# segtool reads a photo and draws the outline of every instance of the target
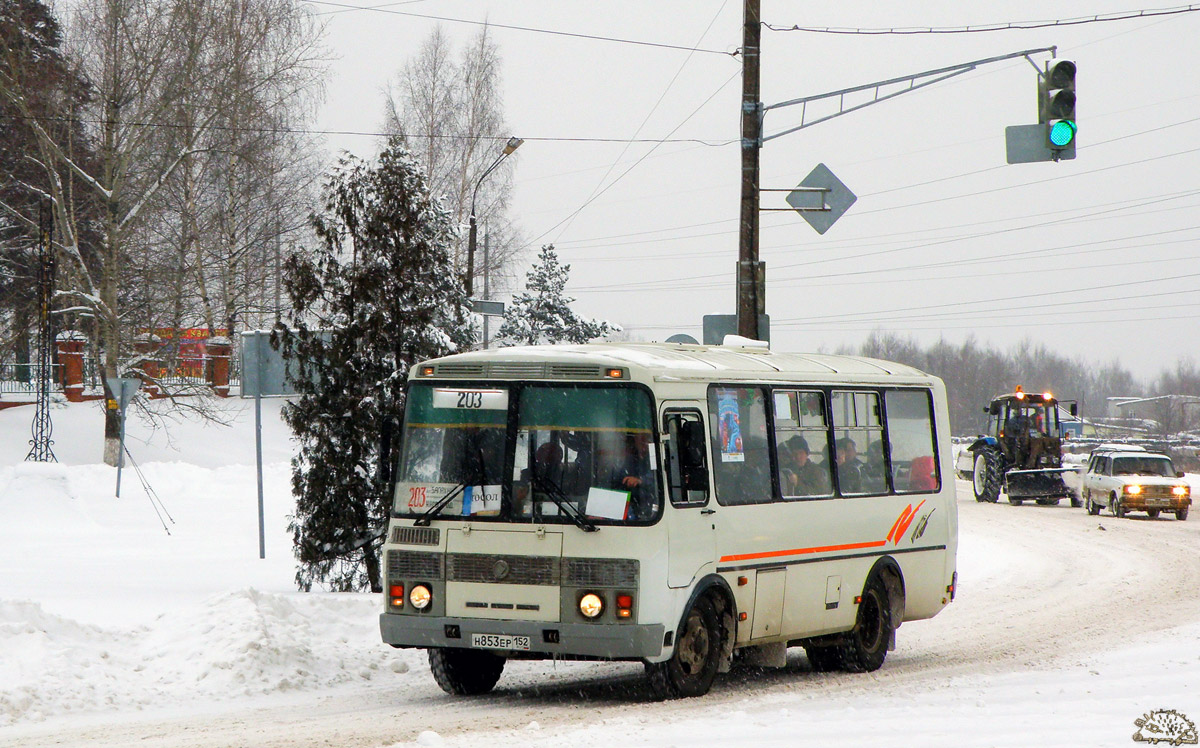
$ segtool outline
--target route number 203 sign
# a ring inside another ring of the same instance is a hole
[[[433,407],[439,409],[492,410],[507,410],[508,404],[508,390],[496,389],[450,389],[438,388],[433,391]]]

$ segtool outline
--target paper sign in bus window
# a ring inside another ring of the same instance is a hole
[[[463,515],[498,515],[501,508],[501,488],[498,484],[488,486],[468,486],[463,489]]]
[[[587,498],[585,514],[591,517],[622,520],[626,519],[631,494],[627,491],[620,491],[590,487]]]
[[[720,454],[722,462],[744,462],[745,458],[741,432],[739,407],[736,390],[717,390],[718,427],[720,442]]]

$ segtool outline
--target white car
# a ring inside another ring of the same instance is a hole
[[[1183,479],[1184,473],[1176,471],[1169,456],[1137,448],[1099,448],[1091,453],[1082,481],[1082,494],[1088,514],[1097,515],[1106,507],[1117,517],[1124,517],[1129,511],[1144,511],[1152,518],[1157,518],[1161,512],[1173,512],[1177,520],[1186,520],[1191,502],[1191,487]]]

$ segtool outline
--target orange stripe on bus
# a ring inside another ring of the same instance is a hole
[[[886,541],[891,541],[897,529],[905,519],[910,511],[912,511],[912,507],[909,503],[897,518],[896,522],[894,523],[886,537]]]
[[[887,540],[805,548],[732,555],[721,557],[720,562],[738,561],[794,555],[799,555],[825,552],[850,550],[884,546]]]

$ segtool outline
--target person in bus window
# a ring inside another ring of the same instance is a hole
[[[629,519],[646,519],[652,516],[657,509],[657,486],[649,453],[650,435],[641,431],[627,436],[624,455],[610,472],[610,485],[613,490],[628,491],[630,495]]]
[[[546,484],[557,485],[562,476],[562,465],[563,449],[556,442],[546,442],[539,446],[535,452],[532,465],[522,471],[519,482],[520,486],[517,490],[517,499],[522,502],[528,495],[531,488],[536,492],[541,493],[545,491]]]
[[[794,435],[785,442],[780,453],[780,470],[781,486],[785,496],[815,496],[828,494],[828,478],[825,470],[810,459],[809,446],[802,435]]]
[[[836,459],[838,466],[838,473],[840,488],[843,493],[861,493],[863,489],[863,478],[864,464],[857,458],[857,445],[849,436],[836,440]]]

